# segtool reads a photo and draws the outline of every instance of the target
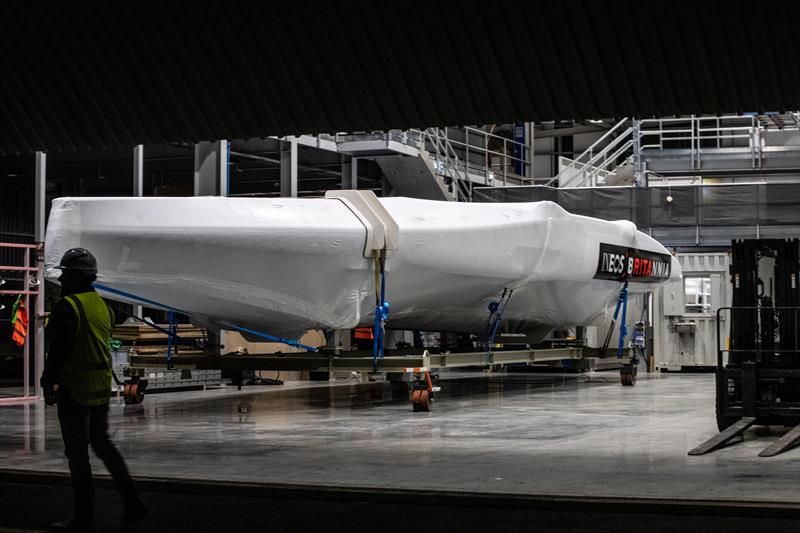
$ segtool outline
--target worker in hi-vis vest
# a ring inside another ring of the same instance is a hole
[[[123,458],[108,435],[108,416],[112,376],[110,342],[115,322],[113,312],[95,291],[92,285],[97,276],[97,261],[90,252],[81,248],[72,248],[64,254],[57,268],[61,269],[61,298],[53,307],[46,330],[47,356],[41,381],[46,403],[52,405],[57,403],[58,417],[74,490],[74,514],[69,520],[54,525],[54,529],[69,531],[95,531],[94,516],[94,489],[88,450],[89,444],[106,466],[124,503],[123,523],[130,524],[140,521],[146,513],[146,509],[135,488]]]

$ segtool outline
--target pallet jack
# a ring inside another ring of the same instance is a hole
[[[616,356],[618,360],[623,358],[625,338],[627,334],[626,322],[627,318],[627,307],[629,290],[627,280],[621,289],[617,300],[613,317],[600,350],[600,356],[604,358],[615,328],[619,320],[619,336]],[[639,352],[645,357],[645,325],[643,321],[646,314],[646,304],[641,321],[635,324],[632,345],[632,350],[630,359],[627,363],[623,363],[620,369],[620,381],[623,386],[635,386],[639,362]]]
[[[428,412],[432,410],[432,403],[434,399],[434,393],[440,391],[441,388],[433,385],[430,370],[426,367],[417,367],[413,368],[405,368],[404,371],[408,376],[409,386],[411,394],[412,408],[413,412]]]
[[[718,309],[717,316],[716,417],[719,434],[688,452],[692,455],[702,455],[743,439],[743,433],[753,425],[792,427],[789,431],[760,453],[760,457],[771,457],[784,452],[800,443],[800,238],[736,240],[732,243],[731,281],[733,286],[733,307]],[[723,347],[721,325],[724,318],[729,318],[730,335]]]
[[[118,378],[116,374],[112,371],[113,378],[117,385],[123,387],[122,395],[126,405],[134,405],[141,404],[144,399],[146,389],[148,385],[148,380],[135,376],[129,378],[123,381]]]

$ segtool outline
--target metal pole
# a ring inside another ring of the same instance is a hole
[[[345,190],[350,188],[350,177],[352,173],[352,159],[345,155],[341,155],[340,162],[341,160],[341,181],[340,183],[341,189]]]
[[[484,139],[484,144],[482,148],[484,151],[484,158],[485,172],[488,174],[491,170],[491,156],[489,152],[488,132],[483,131]]]
[[[506,141],[504,138],[503,143],[503,183],[504,187],[507,186],[507,163],[506,159],[507,151]]]
[[[41,393],[39,382],[39,377],[42,373],[44,364],[44,325],[45,303],[44,292],[45,288],[44,277],[44,247],[46,203],[46,154],[42,152],[35,152],[35,204],[34,209],[35,217],[34,238],[36,243],[39,247],[36,251],[36,265],[37,269],[36,276],[38,280],[35,315],[35,339],[34,350],[35,364],[34,395],[38,397]]]
[[[220,196],[228,196],[230,192],[230,141],[222,140],[220,143],[220,162],[222,167],[220,175],[221,175],[220,182]]]
[[[144,162],[143,157],[143,145],[140,144],[134,147],[133,152],[133,196],[138,197],[143,197],[143,166]]]
[[[633,144],[634,166],[634,181],[636,186],[642,186],[643,179],[642,164],[641,141],[640,132],[641,124],[640,120],[633,120]]]
[[[23,353],[23,361],[24,365],[23,374],[23,397],[28,397],[30,393],[30,335],[26,335],[24,342]],[[29,290],[30,286],[30,272],[28,269],[30,266],[30,259],[31,249],[23,249],[24,256],[24,260],[23,264],[25,268],[23,290]],[[24,304],[26,312],[30,312],[30,294],[24,294]]]
[[[699,222],[700,218],[700,212],[701,206],[699,198],[700,198],[700,190],[701,186],[695,186],[694,191],[695,216],[696,238],[696,245],[699,246],[700,244],[700,226]]]
[[[465,174],[468,178],[469,150],[469,130],[468,126],[465,130],[465,163],[464,161]],[[484,185],[488,185],[487,180],[488,182],[488,174],[484,174]]]
[[[693,160],[693,169],[698,169],[700,157],[699,152],[698,140],[696,137],[696,130],[697,126],[694,114],[692,115],[690,120],[691,140]]]
[[[143,168],[144,162],[143,155],[144,157],[143,145],[140,144],[134,147],[133,154],[133,196],[138,197],[143,197],[143,181],[144,177]],[[132,310],[134,315],[139,318],[143,318],[142,310],[142,306],[138,305],[134,305]]]
[[[527,122],[525,130],[525,137],[526,141],[523,150],[523,157],[525,158],[526,174],[525,176],[530,184],[534,183],[534,141],[535,127],[534,122]]]

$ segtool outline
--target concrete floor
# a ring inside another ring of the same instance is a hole
[[[713,376],[709,374],[659,374],[642,377],[634,388],[620,386],[616,372],[583,375],[529,374],[454,374],[442,382],[443,391],[431,413],[413,413],[402,392],[386,384],[349,384],[291,383],[277,388],[269,386],[149,395],[142,406],[112,405],[111,432],[136,476],[319,486],[418,489],[535,495],[800,504],[800,448],[770,459],[756,455],[777,437],[748,432],[745,442],[702,457],[689,457],[685,452],[715,433]],[[0,407],[0,469],[37,472],[67,472],[54,408],[37,405]],[[106,472],[95,460],[96,473]]]

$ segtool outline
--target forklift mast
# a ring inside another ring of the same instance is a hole
[[[732,242],[731,280],[733,287],[733,307],[719,309],[717,315],[717,335],[718,359],[716,386],[716,415],[719,434],[690,451],[689,455],[701,455],[718,449],[738,438],[752,425],[794,427],[758,455],[769,458],[785,451],[800,443],[800,284],[800,238],[779,239],[736,240]],[[722,341],[722,322],[725,312],[730,312],[729,347]],[[727,365],[722,357],[726,352],[728,356]]]
[[[797,353],[800,327],[800,313],[796,310],[800,305],[800,242],[797,238],[778,239],[734,240],[732,244],[731,280],[733,287],[733,293],[730,328],[730,346],[729,365],[738,366],[744,362],[765,359],[759,362],[770,367],[800,368],[800,354]]]

